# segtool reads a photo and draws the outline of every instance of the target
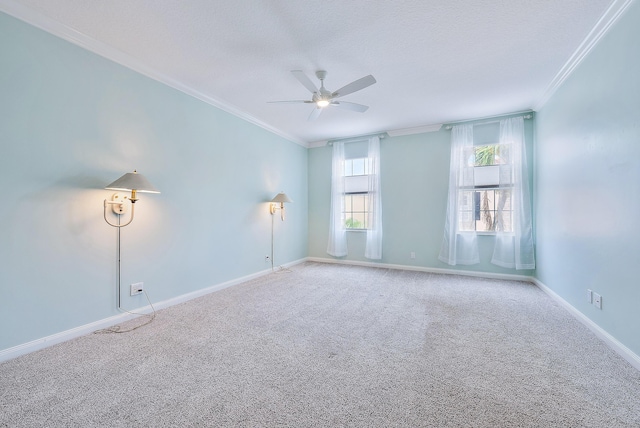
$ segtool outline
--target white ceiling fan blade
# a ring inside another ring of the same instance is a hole
[[[313,101],[305,100],[285,100],[281,101],[269,101],[266,103],[313,103]]]
[[[323,108],[317,107],[311,112],[311,113],[309,117],[308,116],[308,121],[313,121],[317,119],[320,115],[322,112]]]
[[[291,72],[298,81],[304,86],[312,93],[314,93],[318,91],[317,87],[314,84],[307,76],[303,71],[299,70],[292,70]]]
[[[331,105],[341,108],[358,112],[365,112],[369,107],[365,105],[355,103],[340,101],[333,101],[335,102],[331,102]]]
[[[376,79],[371,75],[369,75],[350,83],[339,89],[331,94],[332,98],[342,97],[342,96],[358,91],[376,83]]]

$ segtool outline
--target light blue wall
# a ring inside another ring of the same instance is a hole
[[[295,201],[287,206],[287,221],[275,223],[277,265],[307,256],[307,149],[293,143],[162,84],[0,13],[0,179],[3,189],[0,228],[0,350],[115,315],[116,230],[103,221],[102,203],[112,192],[103,189],[105,185],[136,168],[163,192],[159,195],[140,194],[134,222],[122,230],[122,259],[123,307],[134,308],[147,304],[142,296],[128,297],[128,283],[143,281],[153,301],[159,301],[268,269],[263,257],[270,252],[271,222],[267,201],[282,189]]]
[[[479,265],[451,267],[437,259],[442,243],[447,201],[450,151],[450,131],[442,131],[381,139],[381,165],[383,208],[383,258],[380,263],[422,267],[524,275],[531,276],[534,272],[530,270],[515,270],[501,268],[490,263],[493,250],[493,236],[478,236],[481,261]],[[309,257],[332,258],[326,252],[329,223],[329,209],[331,178],[331,146],[309,149]],[[365,233],[352,231],[347,233],[349,255],[343,259],[372,262],[364,257]],[[525,133],[529,164],[532,164],[533,125],[531,120],[525,120]],[[415,252],[416,258],[410,259],[410,252]],[[532,177],[532,168],[529,172]]]
[[[536,131],[536,191],[538,278],[564,299],[640,356],[640,282],[637,275],[640,261],[640,100],[640,5],[636,1],[538,113]],[[599,310],[585,301],[587,287],[603,295],[603,309]]]
[[[163,192],[159,195],[141,195],[134,223],[123,230],[123,286],[141,280],[155,302],[267,269],[263,256],[270,252],[270,221],[266,201],[283,189],[295,202],[287,206],[287,221],[275,221],[276,264],[309,257],[327,257],[331,147],[305,149],[231,115],[0,13],[0,176],[3,186],[3,208],[0,212],[0,350],[115,315],[115,231],[102,220],[102,200],[111,194],[102,187],[135,167]],[[636,353],[640,355],[640,290],[634,268],[640,264],[640,160],[640,62],[636,46],[640,38],[640,6],[636,2],[536,116],[536,178],[535,197],[538,279]],[[382,162],[385,234],[382,263],[451,269],[437,260],[446,210],[449,131],[383,139]],[[503,269],[490,264],[492,237],[480,236],[481,264],[456,269],[530,275],[535,272]],[[349,260],[364,261],[364,233],[349,232]],[[604,295],[603,311],[584,301],[586,287]],[[123,307],[134,308],[146,304],[141,296],[131,298],[123,289]],[[530,164],[533,136],[532,121],[525,121]]]

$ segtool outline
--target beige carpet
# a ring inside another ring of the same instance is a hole
[[[93,334],[0,364],[0,426],[17,427],[149,427],[173,426],[310,427],[640,427],[640,374],[537,288],[527,283],[478,279],[405,271],[310,263],[295,266],[292,273],[272,274],[159,312],[153,323],[126,334]]]

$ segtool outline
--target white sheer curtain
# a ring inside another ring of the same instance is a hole
[[[515,117],[500,121],[500,135],[499,140],[502,162],[499,167],[499,196],[496,217],[496,235],[494,252],[491,263],[507,268],[524,269],[535,269],[535,263],[529,185],[524,133],[524,117]],[[512,217],[512,224],[513,232],[505,231],[509,229],[506,223]],[[513,210],[511,217],[510,208]]]
[[[473,142],[473,125],[466,124],[452,127],[451,136],[451,151],[449,181],[449,191],[444,236],[439,257],[440,260],[450,265],[462,264],[467,265],[479,263],[479,255],[477,237],[473,223],[475,219],[473,209],[461,214],[459,207],[464,206],[474,207],[474,166],[475,160]],[[461,230],[461,226],[468,224],[471,226]],[[467,214],[469,218],[460,217]]]
[[[335,257],[343,257],[347,255],[346,231],[343,217],[344,207],[344,187],[345,189],[344,170],[345,159],[344,150],[344,143],[336,141],[333,145],[332,166],[330,225],[327,253]]]
[[[367,203],[368,206],[365,257],[369,259],[382,259],[382,237],[383,233],[382,226],[382,206],[381,189],[380,166],[380,140],[377,136],[369,139],[368,148],[368,164],[369,168]]]

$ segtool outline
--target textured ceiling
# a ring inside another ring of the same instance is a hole
[[[554,78],[612,4],[612,0],[403,0],[399,1],[379,0],[233,0],[121,0],[99,1],[77,0],[2,0],[2,4],[16,5],[38,16],[49,18],[125,54],[150,70],[246,116],[298,142],[307,143],[330,139],[490,116],[531,109],[542,99]],[[320,69],[329,71],[325,84],[330,91],[371,73],[378,83],[343,98],[347,101],[370,105],[365,114],[330,107],[314,122],[306,121],[313,107],[307,104],[268,104],[267,101],[310,98],[310,94],[289,72],[296,69],[304,70],[315,82],[314,71]]]

